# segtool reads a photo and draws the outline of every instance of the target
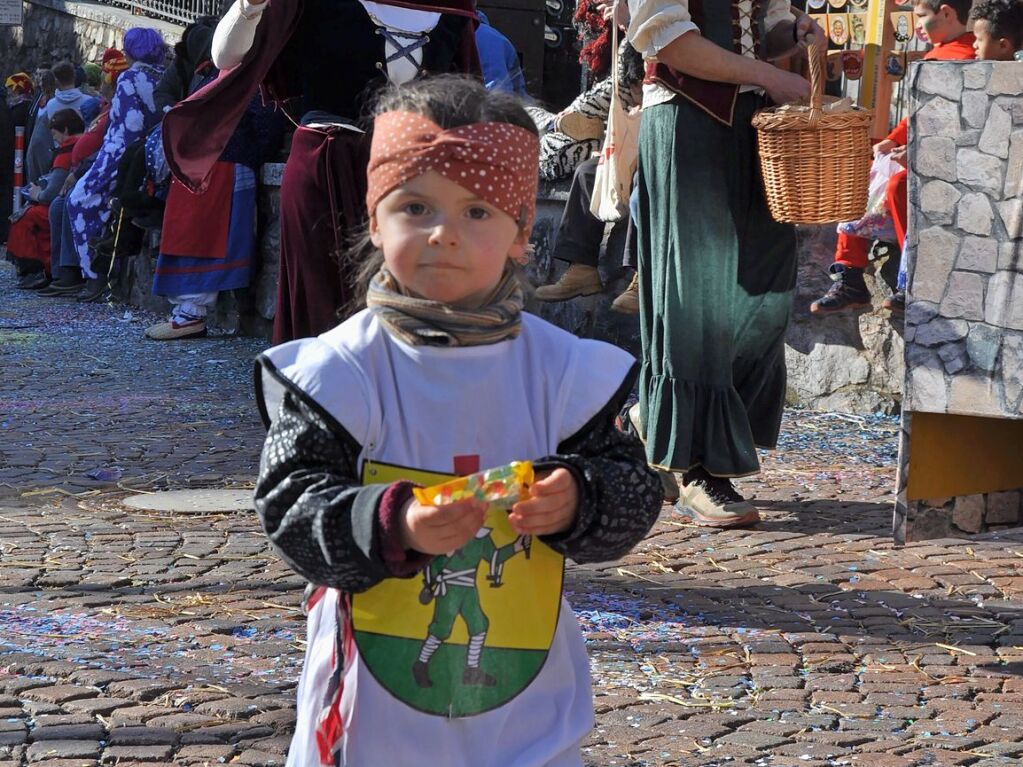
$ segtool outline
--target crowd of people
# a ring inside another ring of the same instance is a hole
[[[174,309],[168,321],[148,328],[145,334],[154,339],[184,338],[205,334],[205,316],[220,291],[247,287],[256,250],[256,168],[276,155],[283,135],[283,121],[255,95],[217,165],[208,190],[199,196],[188,193],[170,177],[163,151],[160,132],[162,117],[171,107],[216,77],[209,53],[216,19],[202,18],[188,26],[171,52],[155,29],[140,27],[125,32],[122,49],[106,49],[99,62],[76,66],[65,61],[38,72],[34,78],[21,71],[7,78],[5,165],[14,151],[9,138],[18,126],[25,131],[24,186],[18,190],[20,206],[6,221],[6,254],[17,270],[19,287],[46,297],[74,297],[81,301],[102,301],[109,298],[112,280],[123,274],[129,257],[137,253],[146,229],[160,229],[160,250],[152,291],[169,299]]]
[[[446,764],[581,765],[580,745],[594,721],[585,646],[561,590],[563,559],[595,563],[620,557],[645,536],[667,499],[686,520],[713,528],[746,527],[759,520],[759,511],[732,480],[759,472],[758,452],[778,440],[786,386],[784,342],[796,279],[795,231],[771,218],[759,178],[753,114],[765,105],[806,101],[807,79],[777,62],[794,60],[825,32],[787,1],[702,3],[668,0],[593,3],[580,13],[593,82],[576,102],[556,114],[522,101],[523,80],[501,34],[478,20],[472,0],[235,1],[220,19],[200,19],[186,29],[171,58],[154,29],[136,28],[92,70],[61,63],[35,76],[10,76],[5,118],[27,128],[26,185],[5,240],[23,287],[47,296],[104,297],[130,228],[157,221],[162,234],[153,289],[175,306],[169,320],[145,331],[156,340],[202,336],[217,294],[248,284],[255,245],[255,170],[278,150],[288,122],[293,125],[281,189],[279,286],[272,347],[257,360],[257,402],[268,429],[255,492],[255,506],[278,553],[306,580],[309,632],[289,767],[422,763],[424,744]],[[562,300],[603,290],[596,259],[603,242],[636,276],[615,307],[639,315],[641,359],[605,343],[575,337],[526,312],[519,267],[527,260],[540,176],[573,179],[554,255],[571,264],[557,283],[537,288],[539,300]],[[913,10],[935,58],[1011,58],[1023,35],[1021,1],[921,0]],[[596,162],[613,100],[642,121],[631,201],[609,233],[593,212]],[[865,244],[842,233],[835,288],[815,305],[817,314],[854,307]],[[894,173],[885,197],[900,245],[905,235],[905,173]],[[905,156],[903,125],[877,146],[878,156]],[[422,486],[469,474],[477,480],[430,495]],[[534,476],[524,493],[516,477],[525,460]],[[607,39],[617,26],[626,38],[614,52]],[[511,586],[499,600],[480,585]]]

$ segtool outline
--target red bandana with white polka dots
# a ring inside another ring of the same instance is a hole
[[[534,219],[538,182],[539,141],[537,136],[524,128],[504,122],[475,123],[445,130],[423,115],[395,110],[381,114],[375,120],[368,174],[367,208],[371,214],[381,199],[399,186],[420,175],[432,170],[463,187],[510,216],[528,232]]]

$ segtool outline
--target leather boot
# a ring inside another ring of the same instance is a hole
[[[538,287],[535,294],[538,300],[546,302],[564,301],[580,296],[592,295],[601,292],[603,288],[597,268],[579,264],[571,264],[558,281],[553,284]]]
[[[832,285],[825,295],[812,303],[810,307],[811,313],[818,316],[867,309],[871,307],[871,297],[864,280],[863,269],[847,266],[836,262],[831,268]]]
[[[639,313],[638,282],[638,274],[635,274],[626,290],[622,292],[619,296],[615,298],[611,305],[611,310],[621,313],[634,315]]]

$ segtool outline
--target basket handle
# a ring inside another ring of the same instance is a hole
[[[822,113],[825,74],[824,51],[822,47],[815,42],[808,46],[808,52],[810,79],[810,101],[809,128],[814,129],[818,126]]]

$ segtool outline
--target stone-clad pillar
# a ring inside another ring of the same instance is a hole
[[[895,534],[897,539],[917,539],[961,533],[974,533],[1020,523],[1023,480],[1023,112],[1023,64],[1012,62],[924,62],[914,65],[910,74],[910,221],[908,237],[909,286],[905,328],[906,372],[903,430]]]

